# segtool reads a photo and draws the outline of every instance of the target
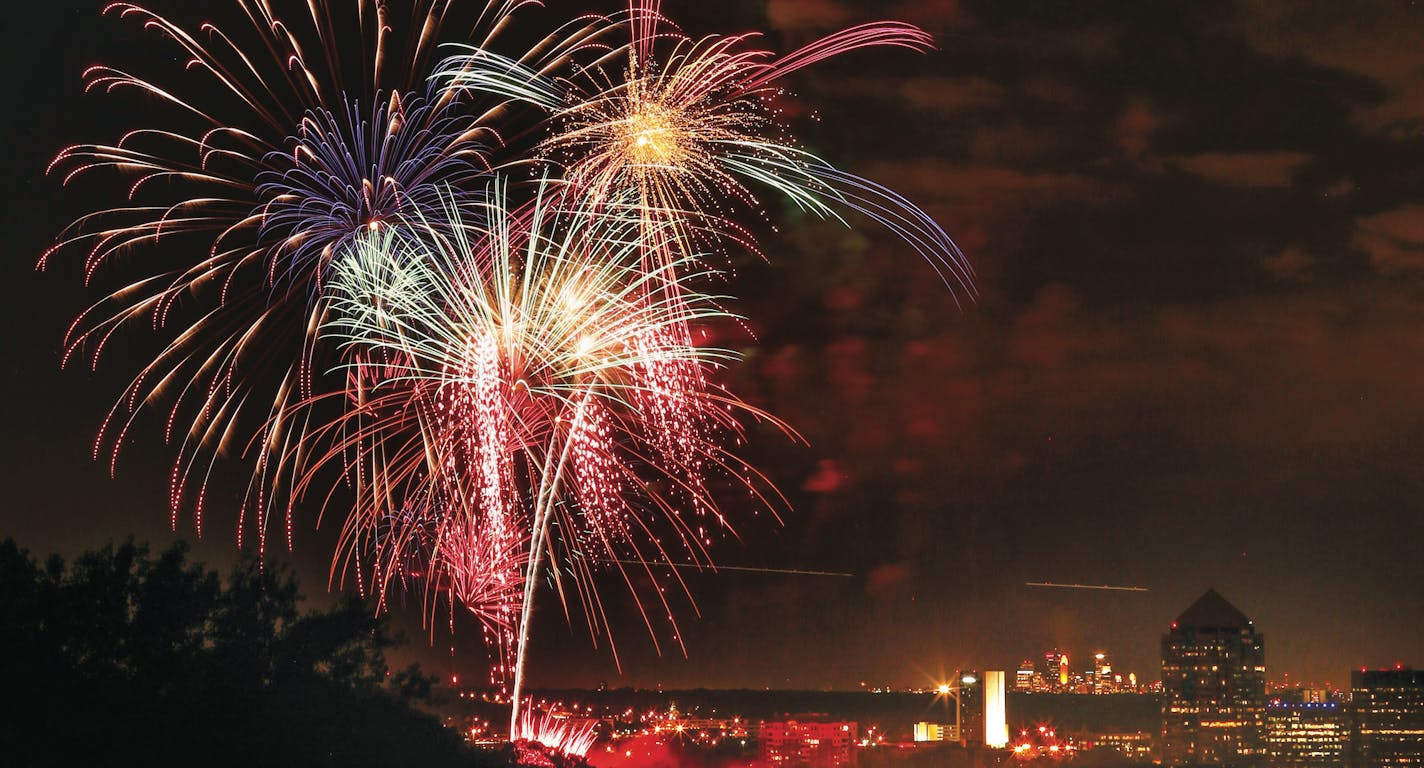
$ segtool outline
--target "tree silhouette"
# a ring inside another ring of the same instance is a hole
[[[329,610],[301,612],[296,582],[285,568],[243,561],[226,580],[188,559],[186,548],[178,544],[154,557],[132,541],[86,553],[69,565],[52,555],[42,567],[12,540],[0,541],[0,659],[4,659],[3,690],[9,716],[0,717],[0,763],[17,766],[101,765],[270,766],[478,765],[504,761],[465,748],[460,736],[414,707],[431,686],[416,668],[388,672],[384,653],[396,643],[385,621],[360,601],[348,598]]]

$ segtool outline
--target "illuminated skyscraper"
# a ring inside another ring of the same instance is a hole
[[[1034,679],[1036,672],[1032,659],[1025,659],[1020,665],[1016,673],[1015,682],[1015,690],[1019,692],[1028,692],[1034,690]]]
[[[1105,651],[1098,651],[1093,656],[1093,667],[1091,679],[1092,692],[1098,694],[1115,693],[1120,686],[1115,680],[1110,659]]]
[[[1398,766],[1424,767],[1424,672],[1409,669],[1352,672],[1351,705],[1354,717],[1351,765],[1357,768],[1382,768]]]
[[[1265,734],[1265,670],[1263,637],[1253,629],[1252,621],[1214,590],[1209,590],[1178,617],[1162,639],[1163,735],[1163,765],[1168,767],[1207,765],[1258,768],[1266,763]]]
[[[1266,711],[1268,764],[1272,768],[1339,768],[1344,765],[1348,736],[1345,712],[1338,702],[1332,701],[1309,702],[1305,701],[1293,702],[1274,700],[1268,704]]]
[[[1065,690],[1069,687],[1070,679],[1068,654],[1057,649],[1045,653],[1045,664],[1043,673],[1046,689],[1053,692],[1060,692]]]
[[[984,744],[992,748],[1001,749],[1008,745],[1008,730],[1006,720],[1005,691],[1006,687],[1005,672],[1001,670],[990,670],[985,672],[984,685]]]
[[[962,744],[976,743],[985,732],[985,723],[986,705],[984,676],[972,671],[960,673],[957,691],[960,702],[960,726],[959,739]]]

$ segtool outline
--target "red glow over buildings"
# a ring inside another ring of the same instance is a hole
[[[595,768],[657,768],[664,766],[671,768],[681,765],[683,758],[674,751],[662,738],[652,735],[624,739],[614,743],[600,745],[587,755],[588,763]]]

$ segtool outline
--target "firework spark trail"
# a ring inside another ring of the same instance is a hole
[[[556,718],[550,713],[536,715],[531,708],[522,715],[512,738],[516,741],[536,742],[569,756],[586,757],[596,740],[598,720]]]
[[[922,52],[933,47],[932,37],[915,26],[894,22],[869,23],[840,31],[780,57],[755,46],[755,33],[690,39],[662,14],[659,0],[631,0],[627,12],[611,21],[627,28],[628,43],[584,67],[564,105],[551,115],[556,131],[542,144],[541,153],[560,164],[566,177],[580,194],[607,201],[632,199],[649,226],[644,235],[648,271],[663,270],[692,251],[728,244],[756,249],[749,229],[737,220],[734,200],[744,212],[762,210],[748,183],[769,188],[811,214],[844,222],[840,209],[862,215],[887,227],[929,261],[951,287],[973,292],[972,271],[955,244],[931,217],[890,189],[845,172],[777,137],[789,132],[773,101],[780,93],[777,82],[803,68],[862,48],[890,46]],[[444,74],[450,89],[488,90],[481,82],[461,75],[449,61]],[[548,108],[548,84],[538,87],[540,106]]]
[[[727,528],[706,479],[715,475],[742,488],[769,509],[781,503],[767,482],[723,449],[724,437],[741,435],[737,412],[759,419],[765,416],[708,385],[703,370],[736,358],[731,351],[692,346],[688,328],[730,318],[716,298],[695,289],[713,276],[679,263],[678,301],[656,298],[648,283],[664,279],[642,270],[641,219],[629,207],[566,210],[567,197],[547,185],[527,210],[512,205],[505,185],[495,185],[479,218],[488,226],[432,231],[416,240],[395,227],[370,234],[333,268],[333,318],[322,331],[362,358],[395,360],[350,419],[383,422],[380,413],[418,413],[419,434],[390,419],[381,428],[355,428],[351,442],[326,454],[328,460],[347,451],[404,458],[379,471],[400,507],[450,514],[443,500],[461,495],[486,530],[498,519],[519,518],[520,554],[480,568],[522,569],[520,608],[513,668],[515,692],[522,689],[530,610],[545,562],[563,603],[579,603],[593,637],[614,635],[593,580],[596,567],[612,565],[636,597],[634,572],[652,579],[651,602],[638,601],[650,633],[665,615],[674,638],[677,626],[662,585],[682,580],[651,566],[677,558],[705,564],[713,531],[700,521],[705,514]],[[385,495],[369,494],[347,530],[370,531],[370,521],[389,519]],[[435,554],[432,582],[447,585],[452,554]],[[388,564],[377,567],[374,582],[389,582],[399,570]],[[460,213],[451,209],[441,220],[458,222]],[[522,486],[517,503],[504,495]]]
[[[133,129],[111,143],[69,146],[50,165],[67,182],[105,170],[133,179],[127,204],[79,217],[40,260],[41,268],[58,252],[81,251],[86,283],[129,252],[154,251],[135,277],[82,312],[66,334],[64,360],[97,361],[119,331],[146,323],[168,340],[122,392],[93,442],[96,461],[106,450],[111,472],[137,418],[168,401],[163,435],[179,443],[169,482],[171,524],[189,498],[201,534],[208,480],[222,451],[240,449],[252,470],[238,522],[239,546],[250,526],[265,551],[270,518],[282,515],[289,548],[296,501],[316,497],[319,520],[349,482],[353,498],[332,563],[333,584],[349,576],[384,609],[391,589],[423,589],[426,608],[462,606],[477,618],[493,656],[491,683],[513,682],[510,734],[577,745],[589,734],[560,731],[521,708],[530,621],[537,592],[552,587],[569,617],[576,604],[595,643],[615,630],[595,579],[605,571],[624,581],[659,652],[659,626],[682,646],[668,588],[694,604],[680,571],[713,567],[707,551],[717,536],[736,535],[718,500],[730,487],[747,506],[772,512],[785,504],[768,478],[734,454],[749,419],[789,428],[713,384],[712,371],[739,356],[694,343],[704,325],[736,320],[704,286],[724,278],[707,261],[737,248],[759,253],[745,214],[765,215],[753,188],[766,188],[820,218],[875,220],[926,258],[950,286],[973,294],[971,269],[941,227],[906,198],[797,148],[775,103],[783,77],[836,55],[876,45],[927,51],[932,40],[916,27],[889,21],[852,27],[779,57],[755,46],[755,33],[692,40],[663,15],[658,0],[632,0],[623,15],[578,17],[513,56],[495,50],[498,35],[529,0],[493,0],[467,5],[466,24],[453,21],[454,0],[409,0],[409,27],[381,0],[351,0],[357,39],[323,0],[294,1],[295,17],[280,18],[272,0],[233,0],[247,24],[231,36],[211,23],[192,28],[126,2],[105,9],[159,34],[211,88],[197,101],[116,66],[96,66],[85,73],[86,90],[140,92],[173,114],[171,127]],[[540,184],[487,183],[521,164],[544,168]],[[447,27],[466,33],[429,74]],[[160,242],[196,249],[194,258],[151,246]]]
[[[677,263],[698,265],[697,253],[729,244],[757,250],[749,230],[736,220],[734,203],[756,212],[761,206],[748,184],[764,185],[815,215],[844,221],[836,208],[852,211],[882,224],[926,258],[948,284],[972,290],[972,273],[956,245],[928,215],[890,189],[839,170],[809,153],[768,137],[786,130],[772,104],[776,82],[792,72],[859,48],[887,45],[923,51],[931,47],[930,36],[913,26],[889,22],[865,25],[842,31],[778,58],[751,45],[753,34],[693,39],[682,34],[662,14],[658,0],[631,0],[625,18],[629,36],[624,62],[616,50],[584,69],[588,90],[575,90],[567,105],[553,114],[555,133],[542,145],[543,154],[558,163],[574,194],[610,209],[632,204],[640,225],[641,270],[659,279],[649,283],[650,297],[676,304],[682,300]],[[687,502],[698,515],[713,514],[718,525],[726,522],[713,504],[703,508],[699,454],[674,441],[697,430],[678,423],[689,410],[661,393],[640,410],[670,428],[662,432],[674,440],[653,446],[665,457],[689,457]],[[517,725],[522,661],[535,579],[527,579],[513,707]],[[658,362],[665,381],[695,382],[697,370]],[[536,509],[534,557],[528,572],[538,574],[540,520]],[[600,464],[580,456],[574,466],[597,473]],[[456,74],[449,79],[451,88],[479,87]],[[687,327],[674,325],[667,331],[685,341]]]
[[[660,567],[705,571],[714,573],[727,572],[758,573],[763,574],[809,576],[836,577],[853,577],[857,574],[849,572],[786,568],[776,568],[745,566],[733,566],[722,564],[710,565],[674,563],[659,563]],[[614,561],[626,564],[636,564],[631,561]],[[1029,584],[1033,586],[1047,586],[1039,584]]]
[[[466,64],[468,77],[504,84],[506,94],[481,102],[425,84],[447,34],[485,47],[528,0],[489,0],[454,13],[450,0],[410,0],[408,19],[393,18],[385,2],[351,0],[340,13],[322,0],[290,4],[291,15],[281,15],[272,0],[234,0],[242,23],[227,31],[212,23],[190,26],[130,3],[112,3],[104,12],[139,23],[186,59],[183,78],[208,83],[192,97],[128,70],[100,64],[85,71],[85,91],[138,92],[158,103],[150,112],[171,126],[130,129],[111,144],[77,144],[59,152],[49,169],[66,183],[107,170],[132,179],[127,204],[82,215],[38,261],[41,269],[60,252],[81,252],[86,283],[129,253],[153,251],[133,269],[139,276],[81,312],[66,335],[63,361],[97,361],[120,329],[145,325],[167,332],[168,342],[133,378],[106,417],[93,444],[96,457],[107,449],[111,472],[131,427],[142,412],[167,406],[164,436],[179,443],[169,487],[172,524],[186,500],[196,496],[195,520],[201,532],[204,491],[219,453],[234,449],[250,455],[253,472],[241,517],[253,521],[265,548],[268,515],[291,508],[281,497],[293,478],[272,455],[301,447],[309,418],[290,407],[315,395],[317,330],[327,310],[322,287],[332,260],[362,232],[419,212],[429,221],[441,212],[435,193],[478,194],[502,140],[496,126],[485,121],[510,102],[527,101],[516,88],[524,72],[549,73],[566,54],[557,41],[517,57],[474,58]],[[588,32],[573,31],[565,42],[574,45]],[[173,242],[175,250],[152,249],[158,242]],[[180,263],[172,257],[185,252],[196,255]],[[239,520],[239,543],[248,528]],[[346,49],[360,54],[344,61]]]

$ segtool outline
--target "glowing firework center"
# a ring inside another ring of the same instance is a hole
[[[223,454],[239,455],[251,477],[234,525],[240,546],[254,533],[261,553],[274,527],[290,549],[297,516],[339,505],[345,515],[332,572],[386,609],[391,590],[417,590],[427,606],[462,606],[478,619],[492,658],[490,684],[511,691],[510,737],[586,753],[591,733],[521,710],[530,615],[538,590],[552,591],[617,658],[613,624],[594,576],[620,571],[655,643],[683,647],[673,603],[685,586],[676,569],[710,567],[713,542],[733,530],[713,488],[737,500],[737,513],[784,504],[764,475],[733,454],[751,420],[791,429],[718,386],[711,376],[739,356],[692,343],[708,324],[739,322],[704,287],[723,278],[711,262],[733,251],[760,251],[733,211],[761,212],[754,186],[822,219],[844,221],[848,211],[883,225],[928,260],[948,284],[972,291],[972,270],[948,235],[922,209],[885,187],[842,171],[794,145],[771,102],[781,78],[830,57],[870,46],[930,50],[930,35],[906,23],[878,22],[845,29],[780,57],[750,45],[754,34],[688,39],[662,13],[658,0],[631,0],[625,13],[572,19],[530,50],[505,51],[499,33],[526,2],[416,4],[411,19],[396,18],[384,3],[239,2],[231,9],[246,29],[232,36],[207,23],[196,32],[138,6],[115,2],[106,11],[159,31],[186,73],[210,82],[192,95],[102,64],[84,73],[89,91],[145,94],[144,124],[108,144],[80,144],[59,151],[50,169],[66,180],[102,170],[132,177],[129,199],[77,218],[40,259],[81,253],[86,281],[128,271],[71,326],[63,359],[95,363],[120,328],[145,328],[166,340],[115,401],[93,446],[111,464],[150,411],[176,454],[169,485],[171,525],[189,507],[201,534],[207,483]],[[170,271],[168,261],[118,258],[159,241],[191,261]],[[360,51],[363,77],[352,83],[333,52]],[[434,52],[447,38],[471,41],[438,63]],[[210,124],[189,136],[193,114]]]
[[[635,164],[677,168],[682,166],[686,151],[685,146],[689,139],[684,128],[677,123],[675,113],[655,103],[641,105],[641,109],[628,117],[625,129],[624,147],[628,155]]]

